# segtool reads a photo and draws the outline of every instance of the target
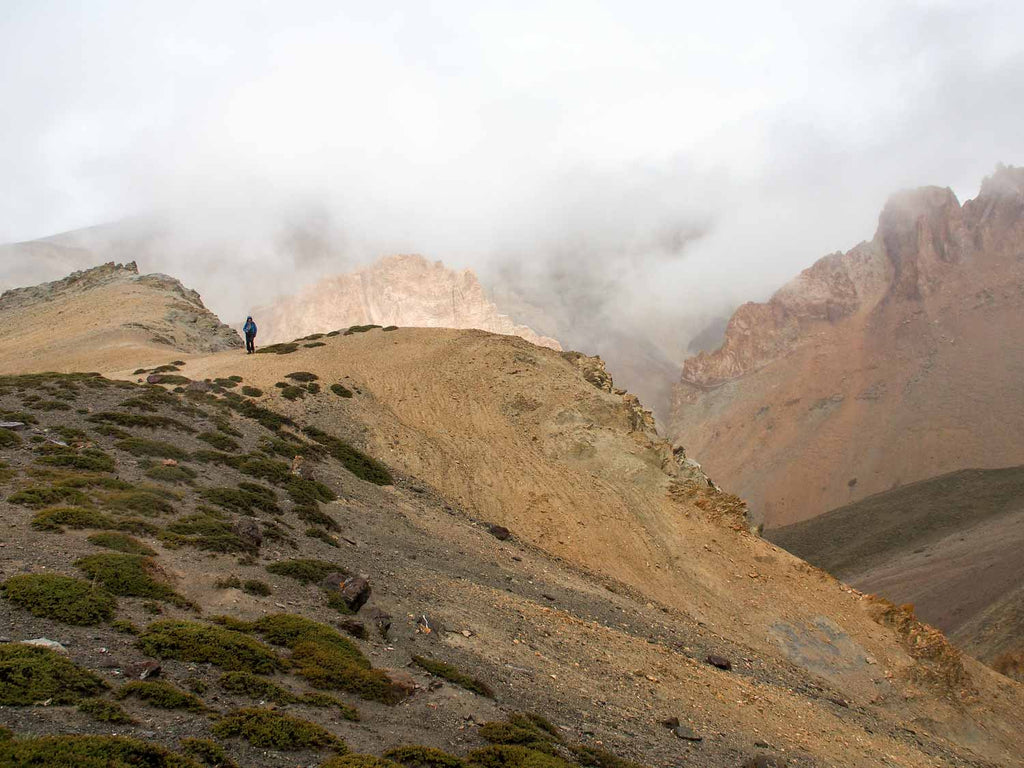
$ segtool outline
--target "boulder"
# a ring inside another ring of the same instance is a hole
[[[706,662],[711,665],[719,669],[726,671],[731,671],[732,667],[731,661],[730,661],[724,657],[712,654],[706,657]]]
[[[159,675],[162,669],[161,665],[157,662],[153,661],[145,661],[126,666],[124,670],[124,674],[126,678],[137,680],[144,680],[150,677],[154,677]]]
[[[370,597],[372,590],[368,577],[364,575],[347,576],[337,572],[328,574],[322,581],[320,586],[330,593],[338,595],[349,609],[354,613],[358,612]]]
[[[368,634],[365,626],[363,622],[353,619],[346,618],[338,622],[338,625],[342,630],[356,638],[365,640],[368,639]]]
[[[500,541],[504,541],[510,538],[511,532],[506,527],[494,524],[493,524],[488,527],[489,533]]]

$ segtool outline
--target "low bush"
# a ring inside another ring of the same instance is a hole
[[[25,768],[31,766],[61,768],[175,768],[202,768],[199,764],[189,758],[170,752],[160,745],[124,737],[76,735],[62,735],[31,738],[0,743],[0,768]]]
[[[280,355],[293,353],[299,348],[298,344],[292,343],[277,343],[256,350],[257,353],[270,354],[276,354]]]
[[[266,570],[272,574],[284,576],[294,579],[303,584],[321,581],[327,575],[334,572],[347,573],[346,569],[338,564],[327,561],[305,558],[296,558],[272,563],[266,566]]]
[[[319,768],[402,768],[399,764],[385,758],[364,754],[348,754],[343,756],[333,757],[321,764]]]
[[[239,382],[230,377],[228,378],[215,378],[212,383],[217,386],[230,389],[237,387]]]
[[[32,508],[40,508],[57,504],[85,505],[90,503],[88,496],[79,490],[64,486],[30,486],[16,492],[7,498],[8,502]]]
[[[415,654],[411,660],[429,673],[447,680],[468,690],[489,698],[493,698],[494,694],[490,687],[484,682],[463,673],[454,666],[441,661],[420,656]]]
[[[348,328],[344,333],[346,336],[369,331],[381,327],[380,325],[372,324],[368,324],[366,325],[355,325]]]
[[[310,527],[305,530],[305,535],[310,538],[314,538],[319,540],[331,547],[338,548],[340,547],[339,541],[322,528],[314,527]]]
[[[23,574],[10,577],[0,587],[0,592],[6,599],[37,616],[79,626],[94,625],[112,619],[117,607],[116,598],[104,589],[81,579],[53,574]]]
[[[22,441],[20,436],[15,432],[6,428],[0,428],[0,447],[5,448],[15,447],[21,445]]]
[[[119,619],[111,622],[111,628],[117,631],[125,634],[136,635],[136,636],[140,634],[140,630],[129,620]]]
[[[31,706],[47,699],[53,705],[75,704],[82,699],[96,696],[108,688],[105,682],[94,674],[76,665],[63,655],[45,648],[15,643],[0,645],[0,701],[3,706]]]
[[[61,400],[39,400],[32,407],[35,409],[45,411],[70,411],[71,407],[69,404]]]
[[[93,432],[99,435],[119,439],[125,439],[131,437],[131,433],[109,424],[101,424],[93,429]]]
[[[305,343],[302,347],[309,348],[314,348],[323,347],[327,345],[323,342],[316,341],[318,342]]]
[[[229,758],[224,749],[214,742],[208,739],[186,738],[181,741],[181,748],[184,753],[201,761],[211,768],[238,768],[237,764]]]
[[[129,554],[151,556],[157,554],[154,550],[131,536],[118,532],[104,532],[89,535],[87,541],[93,545]]]
[[[204,712],[208,709],[201,700],[192,694],[180,690],[166,681],[150,681],[135,681],[125,684],[114,693],[115,698],[121,700],[129,697],[138,699],[156,708],[172,710],[180,709],[196,713]]]
[[[163,600],[182,607],[190,606],[189,602],[176,593],[166,584],[153,577],[158,572],[155,562],[147,556],[116,553],[104,553],[84,557],[75,562],[76,566],[115,595]]]
[[[146,377],[149,384],[173,385],[184,385],[190,383],[190,378],[181,375],[169,373],[167,374],[151,374],[152,378]]]
[[[334,383],[330,388],[333,393],[344,398],[353,398],[353,392],[343,385],[339,383]]]
[[[215,487],[203,489],[200,493],[201,497],[212,504],[228,511],[251,516],[260,511],[276,514],[282,513],[276,502],[274,492],[268,488],[249,483],[244,483],[237,488]]]
[[[152,623],[138,639],[138,647],[147,655],[199,663],[210,663],[229,671],[249,671],[261,674],[270,674],[283,668],[282,662],[269,646],[240,632],[228,628],[194,622],[175,620],[165,620]]]
[[[271,586],[265,582],[254,579],[248,579],[243,581],[241,587],[244,592],[256,596],[268,596],[273,593]]]
[[[250,400],[242,400],[228,404],[242,416],[256,421],[272,432],[277,432],[284,426],[294,426],[294,422],[289,418],[257,404]]]
[[[406,745],[384,751],[383,756],[408,768],[465,768],[465,763],[461,758],[454,756],[435,748],[416,745]]]
[[[471,751],[466,757],[467,762],[476,768],[575,768],[574,764],[557,756],[516,745],[492,745],[483,748]]]
[[[285,378],[304,383],[315,381],[319,379],[319,376],[313,373],[305,371],[299,371],[291,373],[285,375]]]
[[[263,390],[259,389],[259,388],[247,385],[243,385],[241,389],[242,394],[248,397],[259,397],[263,395]]]
[[[311,394],[318,394],[321,389],[319,384],[315,382],[312,382],[306,385],[306,390]]]
[[[166,527],[166,531],[176,535],[175,543],[193,546],[208,551],[227,553],[252,551],[256,548],[253,543],[235,533],[231,524],[220,517],[221,512],[216,515],[200,512],[185,516],[171,523]]]
[[[136,456],[145,456],[178,460],[185,460],[188,456],[187,452],[180,448],[164,441],[134,437],[130,437],[114,443],[116,448]]]
[[[68,452],[56,453],[42,456],[36,459],[37,463],[50,466],[96,472],[114,472],[116,468],[116,463],[108,454],[96,449],[86,449],[80,453]]]
[[[239,452],[242,450],[240,445],[231,437],[220,432],[204,432],[197,435],[197,438],[209,444],[218,450],[228,452]]]
[[[95,423],[112,424],[116,426],[128,428],[139,427],[150,429],[166,429],[189,433],[196,432],[192,427],[169,417],[147,414],[140,414],[128,413],[113,411],[115,412],[101,412],[90,415],[87,420]]]
[[[81,701],[78,705],[78,711],[88,715],[96,721],[115,724],[134,724],[135,720],[125,712],[121,706],[113,702],[99,698],[89,698]]]
[[[334,458],[353,474],[362,479],[377,485],[388,485],[393,484],[393,479],[387,467],[336,437],[315,427],[307,426],[303,431],[311,438],[325,447],[330,455]]]
[[[269,458],[254,455],[245,458],[237,467],[243,473],[257,478],[266,480],[276,485],[286,485],[292,478],[291,469],[289,464]]]
[[[189,467],[181,465],[165,465],[161,464],[149,468],[144,474],[148,477],[158,481],[170,483],[184,483],[188,484],[197,478],[197,473]]]
[[[302,697],[293,693],[263,677],[247,672],[237,671],[223,674],[217,682],[224,690],[264,702],[270,702],[282,705],[300,702]]]
[[[325,484],[315,480],[298,476],[292,476],[285,482],[284,486],[293,502],[299,505],[312,505],[318,502],[329,502],[335,500],[337,497],[333,490]]]
[[[293,510],[299,519],[312,525],[320,526],[328,530],[337,532],[341,530],[341,526],[332,518],[321,510],[316,503],[296,506]]]
[[[384,332],[391,332],[396,330],[400,327],[394,325],[390,325],[385,327],[381,330]]]
[[[254,746],[289,751],[306,749],[329,748],[338,752],[344,752],[348,750],[344,742],[317,724],[275,711],[256,708],[246,708],[229,713],[213,726],[213,733],[220,738],[240,737]]]
[[[175,496],[167,490],[154,487],[149,488],[132,490],[107,494],[102,499],[108,507],[118,510],[132,512],[150,517],[173,514],[175,509],[168,499]]]
[[[306,391],[304,388],[294,385],[287,385],[281,389],[281,395],[285,398],[293,401],[299,399],[304,398]]]
[[[158,374],[163,373],[177,372],[181,370],[177,365],[173,364],[164,364],[166,365],[161,365],[152,369],[150,372]],[[140,372],[145,372],[144,370]]]
[[[92,509],[79,507],[52,507],[38,511],[34,514],[30,524],[33,529],[57,533],[63,533],[65,527],[76,529],[92,529],[109,530],[117,527],[117,521],[110,516]]]

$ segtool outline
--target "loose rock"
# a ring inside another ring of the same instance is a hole
[[[58,642],[45,638],[37,638],[23,641],[23,644],[46,648],[60,653],[65,655],[69,655],[65,646]]]
[[[671,729],[673,734],[678,738],[689,741],[697,742],[702,741],[703,737],[698,734],[687,726],[683,724],[679,724]]]
[[[142,680],[159,675],[162,669],[161,665],[154,661],[146,661],[127,666],[124,670],[125,677],[131,679]]]
[[[732,665],[729,660],[721,656],[714,655],[710,655],[705,658],[707,663],[719,669],[726,671],[731,671]]]
[[[490,534],[499,540],[504,541],[511,537],[511,532],[506,527],[494,524],[489,526],[488,530]]]

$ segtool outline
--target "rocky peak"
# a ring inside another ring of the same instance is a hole
[[[132,261],[124,264],[110,262],[88,269],[73,272],[68,276],[58,280],[37,285],[7,290],[0,297],[0,309],[8,309],[23,305],[25,303],[48,299],[63,293],[83,292],[104,285],[138,276],[138,268],[136,262]]]

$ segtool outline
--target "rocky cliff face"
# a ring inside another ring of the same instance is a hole
[[[285,298],[255,312],[264,342],[284,341],[313,333],[362,324],[396,325],[403,327],[442,327],[478,329],[500,334],[519,336],[535,344],[558,350],[562,348],[556,340],[539,334],[502,313],[486,296],[482,286],[472,270],[455,271],[417,255],[400,255],[386,258],[356,271],[323,279],[296,295]]]
[[[846,252],[824,257],[777,292],[768,302],[744,304],[730,320],[722,348],[687,359],[673,400],[672,432],[700,457],[712,475],[734,478],[736,488],[774,525],[809,517],[874,492],[968,466],[998,466],[1024,461],[1024,441],[1008,429],[1007,418],[1016,425],[1020,416],[1006,413],[1008,402],[1020,402],[1024,339],[1024,168],[1001,168],[983,183],[979,196],[961,206],[950,189],[928,187],[894,194],[882,211],[874,238]]]

